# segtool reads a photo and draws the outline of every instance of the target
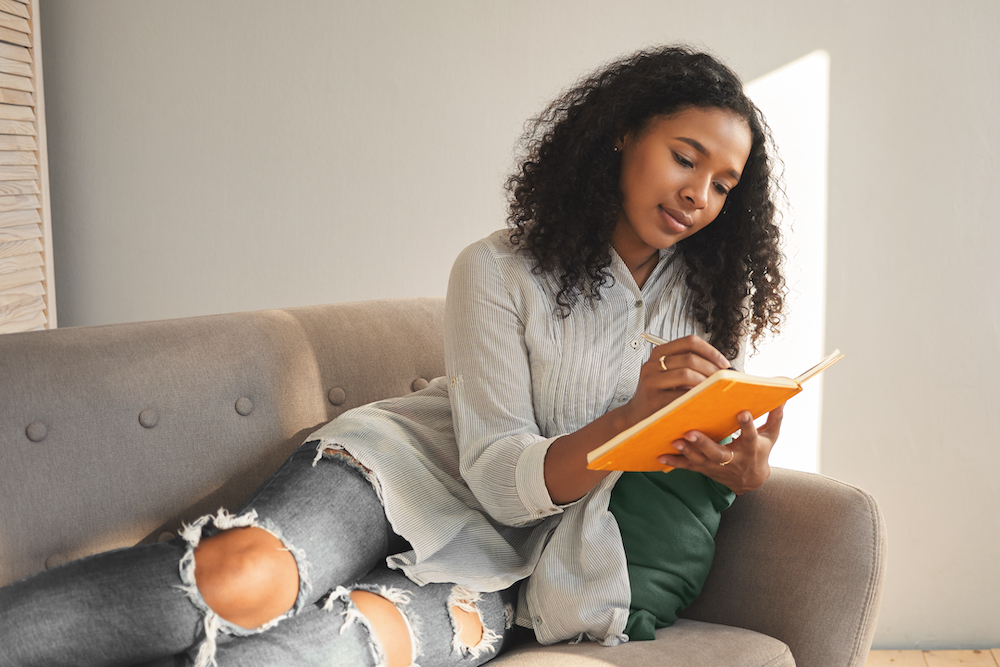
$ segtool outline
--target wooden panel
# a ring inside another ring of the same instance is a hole
[[[30,136],[16,135],[0,135],[0,151],[36,151],[38,147],[34,138]]]
[[[24,225],[22,226],[0,228],[0,244],[4,244],[11,242],[35,238],[39,238],[43,235],[38,225]],[[4,252],[0,249],[0,253]]]
[[[922,651],[917,650],[895,651],[883,650],[885,651],[871,651],[866,661],[865,667],[926,667]]]
[[[27,240],[4,243],[0,243],[0,258],[38,252],[43,252],[43,247],[41,234],[38,238],[32,238]]]
[[[42,283],[30,283],[26,285],[0,290],[0,304],[6,304],[13,303],[19,300],[35,296],[44,296],[45,292]]]
[[[32,63],[33,59],[29,50],[26,48],[10,44],[0,42],[0,57],[27,63]]]
[[[35,183],[39,175],[35,166],[8,166],[0,165],[0,181],[11,181],[30,180]]]
[[[40,193],[38,182],[34,180],[28,181],[0,181],[0,196],[17,195],[27,195]]]
[[[11,333],[40,330],[44,329],[47,319],[44,313],[39,313],[32,318],[21,320],[21,319],[0,323],[0,334],[7,333]]]
[[[0,40],[25,47],[31,47],[31,36],[23,32],[0,26]]]
[[[13,317],[18,318],[22,318],[32,316],[36,313],[44,310],[44,299],[39,296],[33,296],[21,294],[11,298],[11,300],[0,299],[0,308],[4,312],[0,315],[0,319],[3,319],[3,314]]]
[[[5,11],[0,11],[0,27],[8,28],[12,30],[30,35],[31,29],[29,22],[24,18],[10,14]],[[0,10],[4,9],[0,6]]]
[[[29,106],[22,106],[6,104],[0,104],[0,119],[20,121],[29,121],[33,122],[35,119],[35,114],[33,108]]]
[[[0,88],[0,103],[28,106],[35,106],[34,97],[32,93],[4,88]]]
[[[44,262],[41,253],[29,253],[31,254],[18,255],[10,257],[0,258],[0,275],[44,266]]]
[[[991,650],[991,654],[995,662],[997,663],[998,667],[1000,667],[1000,649],[995,648]]]
[[[0,289],[19,286],[35,282],[42,282],[45,276],[42,268],[34,268],[23,271],[14,272],[6,274],[0,274]]]
[[[32,239],[25,242],[0,244],[0,275],[6,275],[30,270],[45,265],[42,263],[34,264],[30,257],[35,256],[41,256],[40,250],[32,249],[32,242],[38,239]],[[25,252],[18,252],[22,248]]]
[[[45,303],[43,297],[30,297],[5,305],[0,303],[0,322],[14,322],[28,320],[32,320],[40,313],[44,313]]]
[[[33,32],[34,82],[37,92],[35,109],[37,116],[37,129],[39,185],[41,191],[39,198],[41,207],[39,212],[42,219],[41,225],[43,233],[44,255],[46,259],[45,274],[45,293],[47,327],[52,328],[57,327],[57,311],[53,259],[53,242],[51,222],[51,212],[47,152],[47,138],[45,120],[45,102],[41,35],[39,29],[39,0],[29,0],[29,10]]]
[[[0,0],[0,333],[34,330],[56,325],[51,258],[51,237],[40,40],[32,31],[38,28],[38,0]]]
[[[6,74],[0,73],[0,87],[16,91],[34,92],[34,86],[30,77],[17,76],[10,74]]]
[[[40,208],[39,198],[34,195],[26,195],[24,196],[0,196],[0,212],[34,208]]]
[[[8,120],[0,119],[0,134],[9,135],[21,135],[34,136],[36,133],[35,124],[32,122],[13,120]],[[22,107],[29,109],[31,107]]]
[[[25,77],[33,77],[33,72],[30,64],[14,60],[0,57],[0,72]]]
[[[26,301],[31,301],[42,296],[41,294],[37,295],[31,295],[26,293],[32,285],[38,285],[36,282],[26,286],[12,288],[0,291],[0,307],[7,307],[19,304]],[[39,285],[39,289],[44,289]]]
[[[965,667],[996,667],[996,663],[989,650],[967,650],[963,651],[928,651],[923,654],[928,667],[953,667],[961,665]]]
[[[44,317],[45,311],[45,299],[39,296],[34,297],[25,297],[11,303],[4,303],[0,300],[0,322],[7,322],[7,326],[18,326],[14,323],[20,323],[26,321],[34,320],[41,313]],[[29,329],[19,328],[16,331],[26,331]],[[41,306],[38,305],[40,300]]]
[[[41,219],[38,209],[23,209],[19,210],[0,212],[0,228],[28,225],[41,223]]]
[[[38,165],[38,158],[34,152],[24,151],[0,151],[0,165]]]
[[[28,10],[24,3],[13,1],[15,0],[0,0],[0,11],[15,15],[26,19],[30,18]]]

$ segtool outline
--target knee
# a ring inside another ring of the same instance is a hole
[[[495,654],[503,643],[503,632],[511,627],[513,622],[513,608],[508,604],[504,604],[503,595],[499,593],[485,595],[461,585],[455,585],[451,590],[447,602],[454,632],[453,649],[457,652],[479,660],[483,655]]]
[[[368,627],[383,654],[383,664],[387,667],[407,667],[415,662],[415,639],[409,623],[395,602],[382,595],[367,590],[352,590],[349,597],[360,615],[364,617]],[[495,650],[494,642],[500,637],[496,633],[485,630],[481,616],[476,606],[479,596],[473,593],[463,594],[467,589],[456,586],[447,602],[453,634],[451,643],[454,651],[476,657],[482,653]]]
[[[385,656],[384,664],[388,667],[407,667],[413,663],[413,640],[410,628],[402,613],[393,602],[380,595],[365,590],[353,590],[349,596],[360,614],[365,617],[374,637],[381,646]]]
[[[470,648],[478,646],[483,638],[483,625],[478,613],[474,608],[470,610],[464,606],[455,605],[450,608],[450,612],[454,623],[457,642],[463,647]]]
[[[194,551],[194,578],[199,591],[207,606],[227,621],[248,629],[257,628],[279,617],[292,608],[298,596],[299,584],[298,568],[294,557],[275,535],[257,526],[227,530],[202,540]]]

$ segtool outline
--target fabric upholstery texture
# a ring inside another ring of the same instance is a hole
[[[0,507],[0,586],[69,559],[113,548],[152,541],[203,514],[239,506],[311,432],[343,411],[381,398],[407,394],[443,372],[443,299],[425,298],[327,305],[140,323],[0,335]],[[592,644],[520,647],[492,664],[509,667],[575,665],[799,665],[804,667],[862,665],[873,637],[885,564],[885,530],[876,502],[863,491],[818,475],[777,470],[763,488],[739,498],[723,515],[713,564],[702,593],[675,626],[657,631],[657,640],[607,648]]]
[[[680,616],[747,628],[782,639],[789,645],[798,665],[864,665],[873,639],[885,571],[886,529],[876,501],[864,491],[822,476],[776,469],[764,487],[738,498],[724,514],[717,537],[716,555],[701,596]]]
[[[571,645],[566,644],[544,647],[534,643],[519,646],[490,663],[499,667],[534,667],[539,664],[548,667],[688,667],[714,665],[732,667],[790,667],[796,665],[789,649],[784,643],[766,635],[726,626],[681,619],[671,627],[658,630],[656,641],[630,642],[610,649],[590,642]]]

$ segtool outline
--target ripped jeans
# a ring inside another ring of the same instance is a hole
[[[395,604],[409,633],[412,665],[423,667],[483,665],[511,640],[516,589],[482,594],[451,584],[416,585],[384,565],[387,554],[408,550],[407,542],[392,532],[374,489],[357,468],[340,456],[323,456],[314,466],[315,446],[301,446],[235,516],[223,511],[193,522],[173,541],[117,550],[84,558],[30,577],[0,589],[0,667],[80,665],[128,665],[265,666],[306,665],[383,666],[387,657],[371,624],[351,599],[351,591],[370,591]],[[299,592],[290,611],[261,627],[249,630],[224,620],[205,603],[195,582],[194,549],[202,538],[227,529],[255,525],[275,535],[294,556],[299,574]],[[477,614],[482,627],[481,639],[469,646],[460,639],[455,608]]]

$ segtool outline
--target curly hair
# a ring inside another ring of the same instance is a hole
[[[528,123],[522,142],[526,155],[518,170],[507,179],[511,241],[533,257],[536,273],[552,275],[559,285],[556,301],[565,318],[581,298],[590,303],[601,298],[601,288],[611,285],[612,235],[621,215],[620,155],[612,150],[616,140],[629,133],[641,134],[654,120],[691,108],[719,108],[731,111],[746,120],[752,136],[751,151],[738,185],[732,189],[720,214],[710,225],[676,244],[685,264],[686,282],[691,291],[690,312],[705,329],[712,344],[731,359],[738,354],[741,338],[748,335],[754,347],[767,329],[776,332],[781,324],[784,293],[777,211],[773,198],[780,190],[773,177],[769,151],[773,143],[763,115],[744,93],[739,77],[713,57],[684,47],[672,46],[637,53],[609,65],[566,92]]]

